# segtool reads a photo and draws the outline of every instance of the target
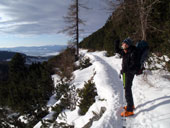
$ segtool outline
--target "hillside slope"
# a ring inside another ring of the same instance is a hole
[[[119,72],[121,68],[121,60],[118,56],[108,57],[105,56],[106,52],[91,52],[87,53],[84,49],[81,53],[90,58],[93,65],[83,70],[77,70],[74,72],[75,78],[73,82],[77,89],[83,87],[85,81],[89,80],[95,71],[94,81],[96,85],[98,95],[95,102],[84,116],[80,116],[78,113],[79,109],[78,107],[73,111],[68,110],[64,110],[58,117],[55,121],[60,122],[67,123],[74,126],[76,128],[122,128],[123,123],[121,119],[120,114],[123,110],[123,105],[124,97],[122,81],[119,77]],[[127,128],[169,128],[170,117],[170,113],[169,109],[170,105],[170,73],[164,71],[160,71],[146,71],[145,75],[135,76],[132,89],[134,98],[135,105],[136,109],[134,110],[135,115],[127,118]],[[55,100],[55,94],[49,102],[48,106],[54,106],[58,101]],[[53,113],[52,110],[44,119],[48,120],[52,117]],[[41,127],[41,121],[34,127],[37,128]],[[96,115],[101,115],[91,122],[92,118]],[[55,83],[58,79],[58,76],[53,76]],[[103,110],[103,113],[100,112]],[[53,128],[53,125],[50,126]],[[169,60],[167,57],[167,61]]]
[[[80,42],[80,47],[85,48],[93,50],[106,50],[108,53],[108,55],[113,55],[114,53],[114,41],[119,38],[122,42],[126,37],[131,37],[135,44],[138,40],[142,40],[142,36],[140,26],[139,15],[138,8],[136,7],[132,7],[125,3],[124,7],[121,6],[116,9],[108,19],[103,27],[89,36],[85,38]],[[152,7],[152,10],[148,17],[148,25],[146,33],[147,37],[146,39],[149,44],[150,48],[152,52],[170,56],[169,50],[170,48],[169,41],[170,43],[170,30],[169,32],[170,24],[170,1],[168,0],[160,0],[160,2],[159,2]],[[149,2],[153,1],[155,0],[149,0],[151,1]]]

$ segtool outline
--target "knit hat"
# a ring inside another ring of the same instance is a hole
[[[132,40],[130,38],[126,38],[125,41],[124,39],[122,43],[126,43],[128,46],[132,45]]]

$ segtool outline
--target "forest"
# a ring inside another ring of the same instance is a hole
[[[17,53],[18,54],[15,54],[10,62],[5,64],[4,63],[0,65],[2,70],[1,70],[3,75],[2,76],[0,80],[0,127],[9,127],[12,125],[20,127],[31,127],[40,119],[45,115],[47,114],[47,111],[46,104],[52,94],[54,89],[53,82],[51,78],[51,75],[47,69],[47,67],[45,63],[44,64],[38,63],[33,63],[30,65],[26,65],[25,62],[25,58],[26,57],[21,54]],[[21,115],[25,115],[25,117],[29,119],[29,124],[26,125],[18,120],[18,119]],[[10,113],[11,117],[8,117]]]
[[[150,51],[160,56],[163,55],[168,55],[170,58],[170,51],[169,53],[170,45],[170,38],[169,40],[170,34],[170,1],[168,0],[153,0],[145,1],[145,3],[139,5],[138,0],[129,0],[125,1],[113,11],[112,15],[109,17],[105,25],[100,29],[84,39],[80,42],[80,46],[81,48],[85,48],[93,50],[106,50],[110,56],[114,54],[114,41],[119,38],[122,42],[125,38],[130,37],[134,42],[134,44],[140,40],[144,39],[145,40],[149,43]],[[145,35],[143,34],[142,23],[140,22],[144,22],[145,27],[144,32],[145,30]],[[143,7],[142,9],[145,11],[141,12],[141,7]],[[145,18],[141,19],[142,15]]]

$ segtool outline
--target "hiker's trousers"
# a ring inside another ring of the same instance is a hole
[[[134,77],[134,74],[132,73],[125,73],[125,89],[124,87],[125,91],[125,97],[127,104],[127,111],[133,111],[133,106],[134,104],[132,92],[132,85]]]

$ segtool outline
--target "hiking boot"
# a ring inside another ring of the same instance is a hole
[[[121,113],[122,118],[123,117],[126,117],[134,115],[134,112],[126,111],[125,109],[125,111]]]
[[[124,106],[123,109],[127,110],[127,106]],[[132,108],[133,108],[134,111],[135,107],[134,104]]]

